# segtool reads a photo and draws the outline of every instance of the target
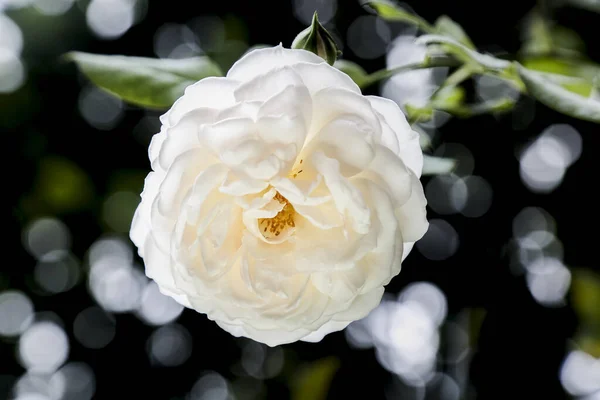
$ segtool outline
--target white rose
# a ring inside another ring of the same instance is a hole
[[[145,262],[146,274],[157,283],[163,293],[209,317],[233,335],[248,337],[271,346],[297,341],[320,341],[323,336],[367,315],[380,302],[385,286],[400,270],[401,262],[427,229],[426,202],[420,180],[423,159],[417,133],[412,131],[395,102],[378,97],[363,95],[351,79],[308,51],[286,49],[280,46],[251,51],[232,66],[226,77],[208,77],[187,88],[185,93],[161,119],[163,129],[151,139],[149,155],[153,171],[146,178],[141,202],[132,221],[131,236]]]

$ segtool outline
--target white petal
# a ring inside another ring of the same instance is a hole
[[[321,151],[329,157],[340,161],[340,170],[342,174],[347,177],[358,173],[368,167],[375,156],[375,152],[373,146],[373,130],[360,119],[354,118],[351,116],[346,116],[334,120],[325,125],[309,144],[303,153],[303,157],[310,157],[310,153],[317,151]]]
[[[357,297],[348,309],[335,315],[332,319],[338,321],[346,321],[348,320],[352,321],[361,319],[365,317],[380,304],[385,288],[381,287]]]
[[[230,69],[227,75],[227,78],[243,81],[248,81],[268,70],[288,65],[292,65],[301,62],[305,62],[318,64],[325,62],[322,58],[308,51],[297,49],[286,49],[281,44],[276,47],[257,49],[250,52],[236,62]]]
[[[380,114],[396,136],[399,148],[397,153],[406,165],[409,168],[419,177],[421,176],[423,161],[423,157],[419,142],[419,134],[412,130],[400,108],[394,101],[384,98],[376,96],[366,96],[373,108]],[[384,136],[381,141],[389,144],[394,142],[394,138],[388,138]],[[388,146],[394,151],[393,145]]]
[[[185,89],[184,95],[175,102],[168,113],[168,117],[164,120],[171,126],[175,124],[187,113],[195,109],[204,107],[208,108],[221,109],[235,105],[234,90],[238,87],[239,83],[231,79],[220,77],[209,77],[201,80]]]
[[[313,111],[312,99],[306,87],[300,86],[288,86],[277,94],[269,98],[260,108],[258,114],[258,118],[267,117],[284,117],[292,118],[300,115],[304,120],[305,126],[310,126]]]
[[[148,152],[149,154],[149,158],[152,168],[155,169],[158,167],[157,162],[162,146],[165,140],[167,135],[166,131],[168,126],[163,125],[160,132],[153,135],[150,143]]]
[[[293,205],[296,212],[308,220],[312,224],[317,227],[324,230],[343,226],[343,218],[338,211],[332,201],[318,206],[313,206]]]
[[[305,180],[296,179],[282,178],[278,177],[271,180],[270,184],[288,200],[295,205],[302,205],[313,206],[325,203],[331,199],[331,195],[328,193],[325,195],[311,195],[316,187],[322,182],[322,175],[318,175],[312,180],[303,181]]]
[[[143,257],[143,249],[145,240],[151,229],[151,211],[152,205],[159,191],[160,185],[165,176],[164,172],[150,172],[146,177],[144,183],[144,188],[141,195],[141,200],[134,214],[130,231],[130,237],[132,241],[138,249],[139,255]]]
[[[231,118],[209,125],[204,125],[200,128],[199,139],[203,146],[211,150],[214,154],[218,155],[227,150],[253,137],[255,133],[255,124],[253,120],[248,118]]]
[[[337,88],[326,88],[321,90],[313,95],[313,113],[309,139],[315,135],[327,124],[335,119],[345,115],[351,115],[357,119],[361,119],[366,125],[370,127],[377,138],[381,137],[381,126],[378,118],[370,103],[365,97],[347,89]]]
[[[327,322],[317,330],[312,332],[300,340],[310,342],[320,342],[327,334],[341,330],[354,321],[362,318],[379,305],[383,294],[383,288],[379,288],[357,297],[349,308],[345,311],[334,316],[336,318]]]
[[[352,182],[364,193],[366,201],[373,212],[372,225],[369,234],[375,234],[376,247],[357,262],[357,267],[364,271],[365,277],[361,292],[364,293],[386,284],[396,275],[400,272],[403,247],[402,227],[396,217],[393,199],[386,190],[370,180],[364,179],[356,179]]]
[[[251,80],[243,83],[235,90],[234,95],[238,102],[257,101],[264,101],[273,96],[279,93],[289,86],[305,87],[301,77],[290,66],[284,66],[264,71],[259,75],[255,77]]]
[[[268,187],[268,183],[264,181],[260,180],[246,179],[241,179],[230,172],[228,175],[227,180],[219,187],[219,191],[222,193],[237,197],[258,193],[262,191]]]
[[[293,144],[295,147],[292,157],[285,161],[292,161],[296,158],[298,151],[303,147],[307,132],[306,124],[304,119],[300,117],[294,117],[282,116],[280,117],[262,117],[257,122],[257,128],[259,137],[267,144]]]
[[[388,191],[392,197],[396,208],[407,202],[411,194],[412,186],[412,182],[410,177],[412,173],[404,164],[401,159],[386,147],[379,145],[375,146],[375,156],[367,169],[352,178],[360,179],[365,178],[371,180]]]
[[[339,212],[343,214],[347,211],[351,219],[353,229],[359,233],[367,233],[370,225],[370,211],[365,203],[361,193],[345,178],[341,174],[339,168],[339,161],[327,157],[321,152],[316,152],[313,156],[311,160],[316,169],[323,175],[326,184],[330,191]]]
[[[353,300],[356,296],[358,292],[358,288],[346,281],[346,271],[337,271],[333,272],[329,271],[316,271],[311,274],[311,282],[321,293],[325,294],[335,301],[342,303],[347,303]]]
[[[201,146],[198,136],[199,128],[204,124],[211,123],[217,113],[214,109],[199,108],[188,113],[184,116],[175,124],[166,130],[166,138],[162,144],[159,156],[159,162],[162,169],[167,170],[173,162],[176,157],[187,151]]]
[[[404,261],[408,255],[409,255],[415,244],[415,242],[408,242],[404,243],[404,248],[402,256],[402,261]]]
[[[182,201],[189,191],[198,175],[212,164],[212,159],[206,159],[204,150],[198,149],[188,151],[178,156],[171,165],[165,177],[160,186],[159,193],[157,197],[158,202],[157,207],[161,214],[168,218],[177,218]]]
[[[241,102],[237,103],[230,107],[219,110],[218,114],[214,120],[214,122],[237,118],[247,118],[255,120],[262,102],[256,101],[251,102]]]
[[[309,90],[311,94],[313,94],[327,87],[332,87],[343,88],[359,94],[361,93],[360,89],[352,79],[346,74],[324,62],[319,63],[321,64],[307,63],[299,63],[294,65],[293,68],[300,76]]]
[[[427,201],[425,197],[422,185],[417,176],[411,172],[412,191],[409,199],[396,213],[402,231],[402,235],[405,242],[414,242],[422,238],[428,228],[429,224],[426,217],[426,207]]]
[[[171,263],[168,256],[159,249],[153,239],[151,234],[147,239],[144,246],[145,250],[144,262],[146,275],[157,283],[161,292],[173,298],[178,302],[188,308],[191,306],[187,297],[175,284],[171,267]]]
[[[340,331],[346,328],[352,321],[335,321],[331,320],[323,325],[318,330],[314,331],[307,335],[301,338],[302,341],[314,343],[319,342],[327,335],[334,332]]]
[[[198,223],[199,218],[203,217],[202,212],[206,210],[205,203],[210,194],[218,187],[223,184],[227,176],[227,168],[221,164],[215,164],[198,173],[194,181],[191,189],[185,199],[184,204],[187,214],[187,220]]]

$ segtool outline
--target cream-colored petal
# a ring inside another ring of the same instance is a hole
[[[349,115],[335,119],[326,124],[311,141],[302,153],[304,157],[309,158],[313,152],[319,151],[323,153],[328,157],[335,159],[340,163],[340,171],[343,176],[348,177],[356,174],[367,168],[375,156],[373,130],[362,120]]]
[[[377,139],[381,136],[381,125],[378,117],[372,107],[368,99],[352,91],[346,89],[334,87],[329,87],[316,92],[312,98],[313,108],[312,123],[309,132],[309,140],[319,133],[322,128],[330,122],[341,117],[348,115],[355,119],[359,119],[370,128]]]
[[[169,126],[175,125],[183,116],[189,112],[199,108],[213,108],[217,110],[233,106],[235,103],[234,91],[240,84],[234,80],[222,77],[208,77],[186,88],[183,96],[176,101],[163,120],[163,125],[166,121]]]
[[[305,85],[309,90],[311,94],[316,93],[321,90],[330,87],[343,88],[361,95],[360,87],[346,74],[324,62],[318,64],[301,62],[293,65],[294,70],[302,79]]]
[[[237,61],[234,64],[227,73],[227,78],[242,81],[248,81],[262,74],[266,71],[285,66],[305,62],[319,64],[325,61],[313,53],[303,50],[292,50],[283,48],[282,44],[278,46],[253,50]]]
[[[238,102],[259,101],[263,102],[275,95],[281,92],[289,86],[304,87],[304,83],[301,78],[292,67],[286,65],[281,67],[266,71],[250,80],[243,83],[235,90],[234,95]]]
[[[403,239],[407,242],[414,242],[422,238],[427,231],[429,226],[426,216],[426,207],[427,203],[421,183],[415,174],[411,173],[411,177],[412,189],[411,196],[407,202],[400,208],[396,212],[401,227]]]
[[[409,169],[410,168],[420,178],[423,165],[423,157],[419,140],[419,134],[411,128],[399,107],[394,101],[380,97],[374,96],[366,96],[372,106],[384,119],[395,135],[398,145],[397,153]],[[396,152],[394,144],[394,138],[388,137],[392,132],[384,130],[384,135],[382,138],[383,143]]]

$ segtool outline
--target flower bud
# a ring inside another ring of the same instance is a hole
[[[303,49],[314,53],[327,61],[332,66],[341,53],[331,35],[318,20],[317,14],[315,11],[313,18],[311,26],[310,26],[298,34],[294,40],[291,47],[294,49]]]

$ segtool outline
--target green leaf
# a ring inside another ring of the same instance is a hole
[[[549,79],[546,75],[540,73],[520,66],[518,69],[519,75],[524,83],[529,94],[547,106],[567,115],[584,120],[600,123],[600,101],[571,92],[562,86]]]
[[[294,376],[294,380],[290,385],[292,389],[291,400],[325,400],[334,375],[340,365],[340,361],[334,357],[328,357],[314,362],[301,368],[298,373]]]
[[[317,13],[315,10],[311,26],[310,26],[298,34],[294,40],[291,47],[295,49],[303,49],[316,54],[328,62],[328,64],[333,65],[338,57],[341,53],[335,41],[331,35],[319,21]]]
[[[368,74],[361,66],[356,63],[346,60],[340,59],[335,62],[333,66],[343,72],[347,74],[360,88],[368,81]]]
[[[447,174],[451,172],[456,168],[457,164],[457,160],[449,158],[436,157],[424,154],[424,162],[423,166],[422,175],[434,175]]]
[[[437,33],[448,36],[453,38],[467,47],[474,50],[475,46],[471,40],[460,25],[447,16],[444,15],[439,17],[436,21],[434,25]]]
[[[430,33],[435,32],[435,28],[422,18],[403,9],[394,2],[390,0],[364,0],[362,2],[363,6],[367,6],[376,11],[377,15],[382,18],[389,21],[404,22],[415,26],[421,29],[422,31]]]
[[[168,108],[183,94],[186,87],[204,78],[211,76],[223,76],[220,68],[207,57],[196,57],[184,59],[159,59],[123,56],[101,55],[78,52],[71,52],[66,55],[67,59],[75,62],[83,73],[97,86],[129,103],[148,108],[163,109]]]
[[[591,83],[596,77],[600,75],[600,65],[588,60],[582,59],[571,59],[552,57],[528,57],[521,60],[520,62],[525,68],[533,70],[581,78],[586,80]]]

